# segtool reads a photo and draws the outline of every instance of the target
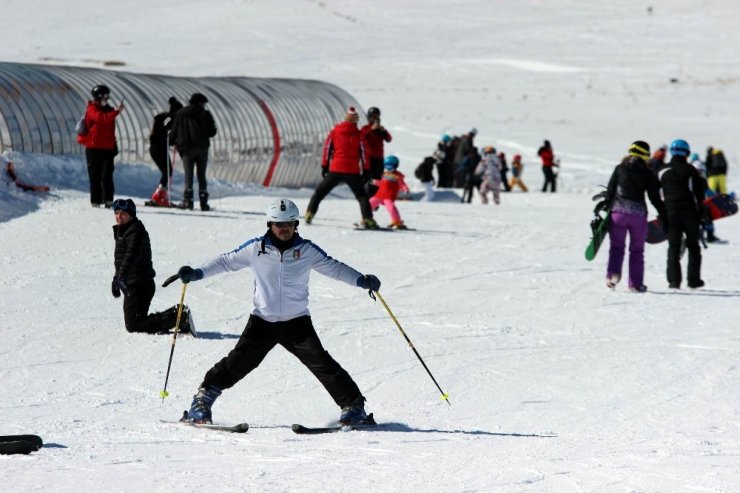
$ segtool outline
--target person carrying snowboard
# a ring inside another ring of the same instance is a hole
[[[644,249],[648,230],[645,194],[658,212],[665,229],[668,225],[665,206],[660,196],[658,180],[648,167],[647,161],[650,157],[650,147],[645,141],[635,141],[628,149],[628,155],[614,170],[608,184],[606,199],[611,208],[609,229],[610,245],[606,277],[606,286],[613,290],[621,279],[627,232],[630,238],[629,251],[629,270],[628,285],[631,292],[645,292],[647,288],[644,283]]]
[[[688,252],[687,283],[690,288],[700,288],[705,284],[700,275],[702,258],[699,244],[700,226],[702,214],[701,209],[706,190],[698,171],[687,162],[691,149],[687,141],[676,138],[670,145],[671,160],[657,173],[662,187],[669,225],[668,238],[667,267],[667,280],[671,289],[680,289],[682,274],[680,263],[683,237],[685,236],[684,246]]]
[[[299,211],[295,203],[287,199],[277,199],[268,206],[266,213],[268,230],[264,235],[247,241],[235,249],[217,256],[199,267],[184,266],[164,284],[169,284],[178,278],[184,283],[200,280],[226,272],[250,268],[254,277],[254,306],[243,332],[234,349],[207,372],[192,401],[190,409],[182,416],[182,421],[197,423],[212,423],[212,405],[224,390],[232,387],[260,364],[266,355],[278,344],[297,357],[318,379],[341,410],[339,423],[345,425],[362,423],[367,417],[364,407],[365,398],[352,378],[324,349],[314,328],[308,306],[309,288],[309,274],[314,270],[330,278],[371,291],[379,291],[381,283],[375,275],[364,275],[351,267],[329,256],[314,243],[298,235]]]
[[[399,164],[399,160],[395,155],[390,155],[384,159],[384,172],[380,180],[376,180],[378,190],[370,200],[370,204],[373,210],[377,210],[382,203],[385,206],[391,218],[391,223],[389,227],[395,229],[407,229],[395,204],[399,191],[408,193],[409,189],[404,180],[404,174],[397,170]]]

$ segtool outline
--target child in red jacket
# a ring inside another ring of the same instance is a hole
[[[375,184],[380,188],[370,200],[371,207],[376,211],[382,203],[390,213],[391,221],[390,228],[399,229],[406,229],[395,203],[399,191],[406,193],[410,190],[404,180],[404,175],[397,170],[399,163],[399,159],[393,155],[389,155],[384,160],[384,172],[380,180],[375,180]]]

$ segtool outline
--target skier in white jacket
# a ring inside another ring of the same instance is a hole
[[[197,268],[183,266],[168,282],[178,279],[185,283],[249,267],[254,275],[254,306],[244,331],[233,350],[207,372],[192,402],[190,410],[183,416],[182,421],[201,423],[212,423],[211,405],[224,389],[230,388],[258,366],[272,348],[278,343],[298,358],[318,379],[341,409],[340,424],[358,424],[368,419],[364,409],[365,398],[352,378],[330,355],[323,347],[314,329],[308,308],[309,274],[313,270],[334,279],[373,291],[378,291],[381,283],[375,275],[364,275],[351,267],[329,256],[319,247],[310,241],[300,237],[297,231],[299,211],[296,205],[288,199],[277,199],[267,209],[268,231],[264,236],[251,239],[230,252],[219,255]]]

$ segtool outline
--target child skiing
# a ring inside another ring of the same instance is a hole
[[[399,159],[393,155],[389,155],[384,160],[384,172],[380,180],[375,180],[378,190],[370,200],[370,204],[373,210],[377,210],[382,203],[388,211],[391,218],[391,223],[389,227],[395,229],[408,229],[401,218],[395,203],[399,191],[406,193],[410,190],[404,180],[404,175],[397,170],[399,163]]]

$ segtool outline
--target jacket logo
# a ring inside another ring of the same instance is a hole
[[[295,250],[294,250],[292,255],[293,257],[293,259],[297,260],[299,259],[301,255],[301,251],[297,249]]]

